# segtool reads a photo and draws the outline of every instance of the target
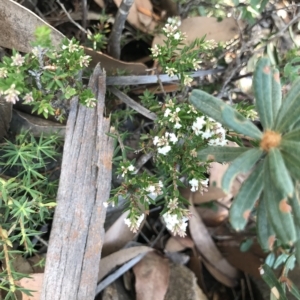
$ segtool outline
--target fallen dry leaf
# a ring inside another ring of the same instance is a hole
[[[65,36],[32,12],[14,1],[8,0],[0,0],[0,46],[11,49],[23,52],[30,52],[32,49],[31,44],[34,39],[34,32],[38,26],[46,26],[51,29],[51,41],[54,46],[58,46],[64,37]],[[100,62],[102,68],[104,68],[107,72],[114,73],[119,69],[125,70],[132,74],[145,74],[146,66],[141,63],[127,63],[114,59],[107,55],[84,47],[85,53],[92,56],[91,67],[95,67]]]
[[[187,34],[187,38],[184,42],[185,44],[189,44],[197,38],[201,38],[206,35],[206,40],[213,40],[216,42],[224,42],[229,41],[235,37],[238,33],[238,27],[234,18],[226,18],[219,22],[216,18],[208,17],[192,17],[190,18],[184,19],[179,27],[179,29]],[[155,37],[152,43],[152,47],[156,44],[163,45],[164,35],[160,34]]]
[[[140,0],[135,0],[129,12],[127,19],[128,22],[137,29],[141,30],[141,31],[149,33],[153,32],[157,24],[154,17],[153,8],[151,3],[149,0],[145,0],[139,1]],[[122,1],[123,0],[114,0],[115,4],[119,7]]]
[[[8,0],[0,0],[0,46],[7,48],[12,49],[23,52],[30,52],[32,48],[31,46],[31,42],[34,41],[34,33],[37,27],[43,25],[51,28],[51,35],[50,37],[53,44],[55,46],[59,45],[64,36],[64,35],[52,27],[39,17],[26,8],[22,6],[14,1]]]
[[[163,300],[167,291],[169,282],[169,276],[170,272],[169,267],[169,263],[168,259],[164,258],[156,253],[152,252],[147,254],[142,260],[133,267],[133,269],[135,276],[135,280],[136,300]]]
[[[170,252],[179,252],[184,250],[188,248],[193,248],[194,246],[194,242],[188,237],[187,237],[171,236],[168,240],[165,246],[165,249],[163,250]]]
[[[40,300],[42,287],[43,283],[44,274],[42,273],[37,273],[33,274],[29,274],[31,278],[23,278],[17,282],[17,286],[18,285],[26,289],[32,290],[36,292],[32,292],[30,293],[34,296],[29,296],[23,293],[22,294],[22,300]]]
[[[164,300],[173,300],[177,299],[192,300],[207,300],[207,298],[203,292],[202,292],[197,284],[197,280],[193,272],[183,265],[171,263],[170,274],[169,287],[166,295]]]
[[[107,256],[101,259],[100,264],[98,278],[98,282],[102,280],[111,270],[117,266],[121,265],[135,257],[140,254],[149,252],[153,251],[153,249],[149,247],[145,246],[138,246],[136,247],[126,248],[118,251]]]
[[[235,268],[230,265],[217,248],[208,231],[193,205],[191,205],[190,209],[192,216],[189,222],[189,229],[193,240],[198,250],[209,263],[213,266],[220,272],[227,275],[230,281],[235,281],[238,277],[238,272]]]
[[[124,220],[127,218],[129,211],[126,211],[120,216],[106,232],[101,256],[104,257],[113,253],[119,250],[125,246],[130,240],[131,242],[136,234],[137,233],[133,233],[125,223]]]

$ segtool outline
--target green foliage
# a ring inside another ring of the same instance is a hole
[[[0,62],[0,94],[4,95],[5,100],[14,104],[22,98],[25,104],[32,106],[32,111],[42,115],[46,118],[50,115],[54,115],[58,120],[62,121],[68,113],[68,103],[71,97],[78,96],[80,103],[89,107],[94,107],[96,104],[96,100],[90,89],[86,88],[81,82],[80,74],[83,68],[88,66],[90,60],[89,56],[84,55],[84,51],[74,39],[70,40],[64,39],[58,49],[54,49],[51,45],[50,34],[51,32],[49,28],[42,27],[37,29],[35,34],[36,38],[32,52],[22,56],[17,52],[13,51],[13,57],[4,57],[2,62]]]
[[[1,145],[0,150],[1,155],[0,162],[0,227],[1,250],[0,256],[5,262],[6,267],[0,275],[1,281],[0,288],[9,291],[12,296],[7,295],[5,299],[13,299],[13,293],[19,289],[13,282],[27,275],[17,273],[13,268],[12,260],[14,259],[15,254],[31,254],[35,252],[35,248],[32,237],[40,234],[39,229],[52,215],[53,209],[56,205],[56,195],[58,186],[58,182],[54,179],[52,174],[54,171],[52,165],[58,157],[58,149],[62,143],[59,137],[56,135],[45,137],[35,138],[27,132],[23,132],[17,136],[13,142],[7,141]]]
[[[207,115],[216,118],[224,125],[245,136],[256,140],[257,144],[247,150],[241,148],[242,153],[233,159],[231,147],[209,147],[198,151],[198,159],[202,160],[204,157],[223,162],[232,161],[222,180],[222,186],[225,192],[229,193],[232,182],[239,173],[250,173],[233,202],[230,212],[230,223],[237,230],[244,230],[251,213],[257,220],[257,234],[259,242],[265,251],[269,251],[276,247],[281,246],[294,258],[300,259],[299,239],[300,219],[299,191],[300,165],[299,154],[300,144],[299,140],[300,136],[299,125],[300,114],[298,101],[300,97],[299,79],[296,79],[291,89],[283,101],[282,100],[280,80],[278,71],[272,67],[268,58],[261,58],[257,64],[253,80],[253,87],[256,100],[256,106],[263,128],[262,132],[249,121],[248,121],[231,107],[222,101],[211,96],[202,91],[195,90],[191,93],[190,102]],[[262,277],[274,293],[280,295],[280,299],[286,299],[285,290],[267,265],[264,265],[261,270]],[[296,288],[290,281],[284,282],[295,296],[299,294]],[[254,210],[255,204],[259,198],[258,208]],[[281,257],[281,262],[285,260]]]

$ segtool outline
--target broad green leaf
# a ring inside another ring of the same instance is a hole
[[[299,142],[300,140],[300,129],[296,129],[298,130],[294,130],[287,133],[282,136],[283,141],[290,141]]]
[[[229,193],[231,185],[235,178],[239,173],[245,173],[249,172],[256,162],[260,159],[263,154],[263,150],[262,150],[258,148],[254,148],[247,151],[242,154],[233,161],[228,168],[224,175],[222,179],[222,189],[223,189],[225,193]]]
[[[300,157],[284,151],[281,151],[281,154],[284,160],[284,162],[291,176],[295,179],[300,180]]]
[[[259,243],[264,251],[267,252],[271,251],[273,249],[273,245],[276,239],[274,231],[268,219],[264,201],[263,196],[261,196],[257,209],[257,215],[256,213],[257,218],[256,227],[257,236]]]
[[[297,78],[294,82],[291,88],[291,89],[284,100],[282,101],[282,105],[278,113],[275,123],[275,130],[280,130],[278,131],[283,132],[283,130],[297,121],[297,115],[293,116],[294,120],[289,120],[290,118],[290,113],[294,113],[292,112],[296,110],[297,106],[299,109],[300,93],[300,78]]]
[[[273,92],[272,85],[272,72],[270,60],[267,58],[261,58],[257,63],[253,78],[253,86],[254,94],[256,99],[255,104],[260,117],[260,120],[264,129],[271,129],[273,124],[273,116],[272,93]]]
[[[227,162],[232,161],[240,155],[246,151],[250,149],[249,148],[243,147],[233,147],[213,146],[209,146],[199,151],[198,152],[198,159],[202,161],[206,161],[211,160],[209,161],[223,162]]]
[[[296,229],[297,238],[295,244],[295,255],[297,263],[299,264],[300,260],[300,228],[297,224],[295,225]]]
[[[276,148],[271,148],[267,156],[269,163],[270,172],[272,180],[277,188],[282,193],[283,197],[290,197],[293,195],[294,191],[294,185],[285,164],[280,151]]]
[[[300,156],[300,142],[298,141],[293,141],[287,140],[284,138],[283,138],[280,144],[280,150],[282,150],[288,153],[290,153],[294,155]]]
[[[287,298],[283,289],[279,281],[276,277],[273,271],[268,265],[265,264],[261,266],[260,270],[260,274],[264,281],[266,282],[270,289],[272,294],[274,295],[276,299],[281,300],[287,300]]]
[[[258,140],[262,138],[262,132],[248,119],[236,111],[231,107],[227,105],[222,107],[222,114],[224,122],[223,123],[227,126],[235,131],[235,132],[243,134],[252,138]]]
[[[292,215],[291,212],[291,207],[288,203],[287,198],[283,197],[281,192],[277,188],[276,183],[272,180],[270,168],[268,159],[266,159],[264,163],[264,197],[265,207],[267,212],[268,218],[273,228],[277,238],[284,244],[292,245],[296,239],[296,233]]]
[[[254,170],[242,185],[238,194],[235,198],[232,205],[230,209],[230,222],[232,226],[235,230],[243,230],[247,223],[248,219],[256,201],[259,197],[263,188],[263,162],[260,162]]]
[[[280,79],[280,74],[278,70],[277,69],[273,69],[272,72],[272,99],[273,115],[273,119],[275,119],[278,113],[282,103],[282,95]]]
[[[221,107],[226,104],[221,100],[201,90],[198,90],[194,89],[191,94],[189,100],[197,109],[201,111],[206,115],[212,118],[218,122],[223,124],[224,123],[222,118]]]

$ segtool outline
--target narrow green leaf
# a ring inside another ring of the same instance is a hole
[[[281,154],[284,160],[284,162],[292,178],[299,180],[300,180],[300,157],[284,151],[281,151]]]
[[[271,289],[271,293],[275,296],[276,299],[281,300],[287,300],[287,298],[283,289],[279,281],[272,270],[268,265],[265,264],[261,266],[260,270],[260,274],[263,279]]]
[[[265,202],[263,198],[263,196],[261,196],[257,209],[257,215],[256,213],[257,218],[256,227],[257,236],[259,243],[264,251],[267,252],[271,251],[276,238],[274,231],[269,221],[268,222],[267,212],[265,206]]]
[[[290,115],[290,113],[294,113],[292,112],[298,109],[295,108],[300,107],[298,103],[300,99],[300,78],[297,78],[294,82],[289,92],[286,97],[282,102],[282,105],[278,113],[275,123],[275,130],[277,130],[281,132],[288,126],[292,125],[290,119],[289,121]],[[293,121],[293,123],[297,121],[295,117]]]
[[[295,254],[296,260],[299,265],[300,261],[300,228],[297,224],[295,225],[296,229],[296,233],[297,237],[295,238],[297,238],[295,244]]]
[[[282,95],[280,79],[280,74],[278,70],[277,69],[273,69],[272,72],[272,100],[273,114],[273,118],[275,119],[278,113],[282,103]]]
[[[276,183],[272,179],[271,172],[268,159],[266,159],[264,163],[264,199],[265,205],[269,220],[275,232],[278,239],[284,244],[292,245],[296,239],[295,224],[294,226],[293,218],[291,212],[291,208],[287,201],[287,198],[283,197],[281,192],[277,188]]]
[[[283,197],[290,197],[293,195],[294,191],[294,185],[285,164],[280,151],[276,148],[271,148],[267,156],[269,163],[270,172],[272,180],[277,188],[282,193]]]
[[[271,64],[269,59],[265,57],[260,59],[257,64],[256,67],[253,78],[253,86],[254,94],[256,99],[255,104],[256,102],[256,107],[260,117],[260,120],[264,129],[271,129],[273,124],[273,115],[272,94],[273,90],[272,89],[272,75]]]
[[[259,197],[262,191],[263,187],[263,162],[260,162],[254,170],[242,185],[238,194],[235,198],[232,205],[230,209],[230,222],[232,226],[235,230],[243,230],[247,223],[248,219],[256,201]]]
[[[189,100],[197,109],[201,111],[206,115],[212,118],[218,122],[224,124],[221,111],[221,107],[226,104],[221,100],[201,90],[198,90],[194,89],[191,94]]]
[[[227,105],[222,107],[222,116],[224,121],[223,123],[233,130],[238,133],[240,133],[255,139],[258,140],[262,138],[262,132],[249,120],[229,106]]]
[[[296,141],[293,141],[287,140],[284,138],[283,138],[280,144],[280,150],[282,150],[288,153],[290,153],[297,156],[300,156],[300,142]]]
[[[202,161],[206,161],[211,160],[209,161],[223,162],[227,162],[232,161],[240,155],[246,151],[250,149],[249,148],[243,147],[233,147],[213,146],[209,146],[199,151],[198,152],[198,159]]]
[[[224,175],[222,179],[222,187],[225,193],[229,193],[231,185],[235,178],[239,173],[245,173],[249,172],[256,162],[260,159],[263,154],[263,150],[262,150],[258,148],[254,148],[247,151],[242,154],[233,161],[228,168]]]
[[[298,130],[294,130],[287,133],[282,136],[282,139],[287,141],[294,141],[296,142],[300,141],[300,129],[296,129]]]

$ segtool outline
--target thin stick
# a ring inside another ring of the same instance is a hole
[[[63,4],[58,0],[55,1],[61,6],[61,7],[65,13],[72,24],[73,24],[82,31],[86,34],[87,34],[87,31],[80,25],[73,20],[71,16],[68,12]]]
[[[108,54],[114,58],[119,59],[120,59],[120,55],[121,49],[120,45],[121,37],[125,22],[130,9],[134,1],[135,0],[123,0],[119,7],[111,33],[111,34],[109,38],[108,45],[107,50],[108,48]]]

